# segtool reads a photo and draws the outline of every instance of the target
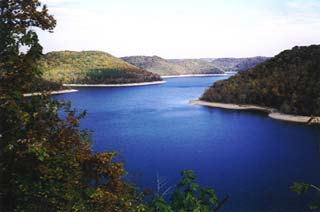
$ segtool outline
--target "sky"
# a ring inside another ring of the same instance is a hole
[[[57,20],[57,26],[53,33],[39,32],[40,40],[45,52],[65,50],[81,51],[86,50],[95,50],[104,51],[119,57],[137,55],[145,55],[149,56],[156,55],[166,58],[206,58],[231,57],[273,56],[284,50],[297,46],[320,44],[320,0],[89,0],[42,0],[41,2],[47,4],[49,11]]]

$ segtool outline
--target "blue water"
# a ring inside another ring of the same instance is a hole
[[[93,130],[93,149],[97,151],[104,151],[115,150],[119,151],[120,159],[124,159],[126,170],[130,173],[128,179],[133,180],[141,187],[148,187],[155,188],[157,173],[168,180],[168,186],[175,184],[179,179],[180,170],[193,169],[201,186],[212,186],[220,199],[227,195],[231,196],[221,211],[230,212],[254,212],[273,211],[282,212],[307,211],[308,198],[299,196],[289,190],[289,186],[296,181],[304,181],[320,185],[320,165],[319,154],[320,128],[291,123],[287,123],[271,119],[264,114],[252,112],[242,112],[208,108],[188,104],[189,100],[198,98],[206,88],[216,81],[227,77],[200,77],[198,78],[183,78],[167,79],[167,84],[148,86],[120,88],[79,88],[80,92],[61,95],[60,98],[72,101],[75,108],[88,111],[88,115],[82,122],[83,127]]]

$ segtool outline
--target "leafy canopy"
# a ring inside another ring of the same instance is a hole
[[[42,49],[37,34],[34,29],[37,28],[44,30],[52,31],[57,23],[53,17],[54,16],[49,15],[47,7],[36,0],[2,0],[0,4],[0,75],[1,83],[0,90],[2,94],[7,94],[16,91],[20,91],[28,89],[35,78],[40,76],[40,73],[36,66],[36,62],[42,54]],[[27,50],[24,53],[20,51],[22,47]]]
[[[224,198],[220,203],[213,189],[204,187],[202,189],[195,181],[196,177],[192,170],[185,170],[181,172],[181,180],[175,187],[168,201],[164,196],[158,194],[153,196],[151,200],[147,205],[147,211],[154,212],[172,212],[176,211],[183,212],[214,212],[218,211],[227,200],[228,196]]]
[[[0,201],[1,211],[127,211],[134,210],[137,198],[132,187],[121,179],[125,174],[122,162],[114,162],[115,152],[96,153],[91,151],[90,144],[90,139],[87,132],[79,129],[79,119],[83,117],[86,113],[78,113],[70,108],[69,104],[52,100],[45,95],[39,97],[23,98],[22,93],[31,87],[34,82],[42,76],[36,64],[42,53],[42,48],[39,42],[35,28],[52,31],[56,23],[53,17],[49,15],[46,6],[42,6],[38,0],[1,0],[0,5],[0,69],[1,73],[0,96],[0,167],[1,171],[0,182]],[[26,49],[25,53],[20,51],[22,47]]]

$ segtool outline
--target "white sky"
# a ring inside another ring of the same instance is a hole
[[[320,0],[156,0],[41,0],[48,5],[50,13],[54,15],[57,20],[57,26],[53,34],[40,32],[40,39],[45,52],[61,50],[99,50],[108,52],[116,56],[145,55],[156,55],[166,58],[188,58],[221,57],[273,56],[283,50],[298,45],[320,44]]]

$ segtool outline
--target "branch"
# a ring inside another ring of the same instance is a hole
[[[228,194],[223,200],[219,203],[218,204],[213,211],[214,212],[218,212],[218,211],[225,203],[229,198]]]
[[[310,188],[311,187],[318,191],[319,192],[320,192],[320,188],[312,184],[310,184]]]

